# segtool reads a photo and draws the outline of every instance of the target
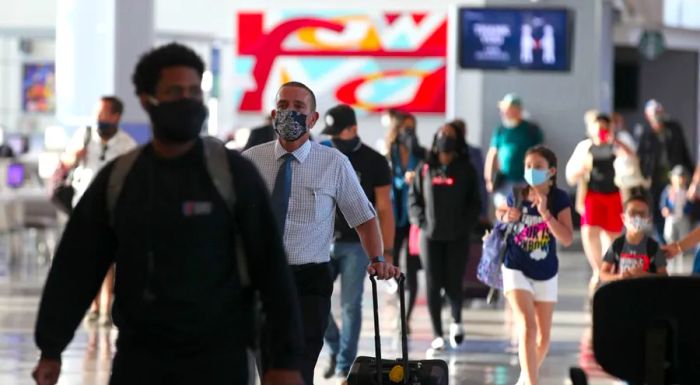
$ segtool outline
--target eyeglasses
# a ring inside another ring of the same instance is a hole
[[[105,161],[106,157],[106,153],[108,149],[108,145],[107,144],[103,144],[101,154],[99,158],[100,161]]]

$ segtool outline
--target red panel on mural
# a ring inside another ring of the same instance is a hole
[[[332,12],[300,16],[284,13],[240,12],[238,16],[238,42],[237,53],[240,58],[249,58],[251,65],[250,71],[237,75],[252,79],[253,85],[243,90],[238,108],[242,111],[261,111],[263,107],[263,96],[267,87],[276,86],[283,80],[303,78],[322,97],[333,98],[332,102],[344,102],[371,112],[392,107],[418,112],[445,112],[445,61],[447,41],[447,22],[445,13],[411,12],[368,13],[364,12]],[[337,75],[330,80],[318,80],[325,75],[317,69]],[[353,69],[345,72],[344,67]],[[406,92],[412,92],[407,99]]]

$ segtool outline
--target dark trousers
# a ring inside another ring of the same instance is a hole
[[[442,302],[441,290],[444,289],[450,301],[453,322],[460,323],[462,319],[461,314],[463,299],[463,279],[468,257],[469,243],[468,238],[451,241],[437,241],[429,239],[425,235],[421,235],[421,258],[426,274],[427,296],[429,311],[434,334],[437,338],[443,336],[443,332],[441,316]]]
[[[301,359],[301,373],[306,385],[313,385],[314,370],[324,342],[323,338],[328,325],[333,287],[332,273],[330,263],[296,265],[290,266],[296,284],[302,320],[304,348]],[[270,361],[269,353],[265,352],[265,345],[276,343],[270,340],[263,327],[262,336],[262,365],[261,375],[265,373]]]
[[[408,250],[409,226],[403,227],[396,227],[395,230],[394,249],[393,260],[394,265],[400,267],[400,262],[404,257],[406,262],[405,262],[406,289],[409,293],[407,305],[407,320],[410,318],[416,302],[418,287],[418,280],[417,276],[418,272],[421,268],[421,262],[418,256],[409,255]]]
[[[235,349],[229,345],[222,348],[183,355],[176,355],[165,350],[140,347],[119,348],[114,358],[109,385],[171,385],[210,384],[215,385],[222,384],[246,384],[248,377],[248,367],[245,349]]]
[[[665,219],[662,214],[660,206],[661,196],[666,186],[658,184],[652,184],[650,191],[651,199],[651,206],[653,222],[653,234],[655,239],[661,244],[665,244],[664,233]]]

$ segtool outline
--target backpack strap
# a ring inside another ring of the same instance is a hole
[[[233,180],[228,159],[227,150],[224,143],[217,139],[212,137],[202,137],[204,152],[205,162],[208,173],[218,193],[224,200],[229,211],[233,214],[235,206],[236,200],[235,192],[233,186]]]
[[[131,170],[133,165],[143,150],[143,146],[138,146],[138,147],[117,158],[111,171],[108,182],[107,193],[107,206],[109,222],[113,227],[115,223],[114,213],[117,201],[120,195],[126,178]]]
[[[649,273],[657,273],[656,264],[656,255],[659,250],[659,244],[655,240],[651,238],[647,238],[646,243],[647,241],[646,248],[647,254],[650,258],[650,262]]]
[[[614,253],[618,260],[622,252],[624,246],[625,240],[625,236],[623,235],[614,240],[611,246],[612,249]]]
[[[238,229],[239,228],[235,211],[236,201],[236,196],[234,188],[233,177],[229,162],[228,151],[223,142],[213,137],[208,136],[201,138],[203,143],[206,167],[211,180],[219,194],[225,202],[228,209],[233,219],[232,223],[235,240],[235,253],[240,282],[243,287],[247,287],[251,286],[251,280],[249,272],[248,262],[241,233]]]

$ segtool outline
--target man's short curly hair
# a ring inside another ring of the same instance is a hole
[[[177,66],[192,67],[202,77],[204,70],[204,64],[202,60],[193,50],[186,46],[174,42],[150,50],[142,55],[139,60],[132,76],[132,81],[135,87],[135,91],[137,95],[144,93],[149,94],[154,94],[156,86],[161,76],[161,71],[165,68]]]

